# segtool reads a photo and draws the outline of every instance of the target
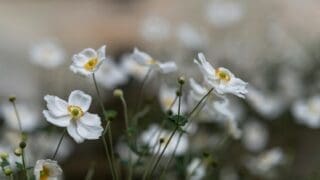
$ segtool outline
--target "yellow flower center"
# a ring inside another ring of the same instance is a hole
[[[69,107],[68,105],[68,109],[69,113],[72,118],[72,119],[76,120],[83,116],[84,113],[83,112],[81,108],[77,106],[70,105]]]
[[[98,62],[98,61],[97,57],[93,58],[92,58],[88,60],[84,66],[84,68],[88,71],[93,71],[95,68]]]
[[[149,65],[151,65],[156,64],[156,60],[155,60],[152,58],[148,60],[147,63]]]
[[[40,172],[40,180],[48,180],[50,173],[49,167],[48,169],[46,166],[43,166],[43,170],[41,171]]]
[[[218,68],[215,73],[215,74],[219,79],[220,80],[226,83],[227,82],[229,82],[231,78],[230,74],[225,70]]]

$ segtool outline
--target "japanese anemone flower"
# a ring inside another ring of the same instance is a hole
[[[67,102],[55,96],[47,95],[44,98],[47,103],[48,110],[44,110],[43,113],[47,121],[57,126],[62,127],[66,127],[69,134],[77,143],[81,143],[86,139],[98,139],[101,135],[103,129],[101,125],[100,117],[98,115],[87,112],[90,106],[92,97],[79,90],[74,90],[70,95]]]
[[[79,53],[74,55],[72,58],[73,63],[70,66],[70,68],[74,73],[83,75],[84,76],[88,76],[95,72],[106,58],[105,54],[106,48],[106,46],[105,45],[100,48],[97,51],[91,48],[87,48],[83,50]]]
[[[47,159],[45,160],[38,160],[34,168],[34,174],[36,178],[36,180],[48,180],[46,179],[54,180],[58,180],[60,176],[61,176],[63,171],[62,170],[56,161],[50,160],[51,159]]]
[[[236,77],[235,76],[232,72],[225,68],[224,67],[214,68],[212,66],[206,59],[203,53],[199,53],[198,55],[198,59],[194,59],[194,61],[199,67],[207,83],[214,88],[217,93],[220,94],[230,93],[242,98],[245,98],[245,94],[248,92],[246,88],[247,84],[247,83],[240,79]]]
[[[153,58],[148,54],[139,50],[138,48],[134,48],[134,53],[133,51],[132,57],[136,62],[143,66],[145,66],[159,71],[164,74],[170,73],[176,71],[177,69],[176,63],[172,61],[168,62],[162,63],[158,61]]]

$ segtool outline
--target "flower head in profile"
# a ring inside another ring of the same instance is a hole
[[[294,103],[292,108],[292,112],[298,123],[300,123],[306,125],[311,128],[319,128],[320,126],[320,96],[318,95],[316,95],[306,100],[298,100]]]
[[[162,63],[156,60],[148,54],[139,50],[138,48],[135,48],[133,54],[132,53],[132,58],[141,65],[144,66],[148,67],[161,72],[161,73],[165,74],[173,72],[177,70],[177,66],[176,65],[173,61]]]
[[[218,94],[223,94],[230,93],[242,98],[245,98],[245,94],[248,92],[246,88],[247,84],[247,83],[240,79],[236,77],[235,77],[233,73],[227,69],[223,67],[215,68],[213,68],[211,64],[206,60],[205,56],[201,53],[198,54],[198,59],[194,59],[194,61],[199,67],[207,83],[213,87]]]
[[[131,55],[126,54],[124,55],[123,55],[121,59],[121,63],[120,66],[123,71],[127,74],[140,81],[144,81],[143,80],[148,72],[148,67],[141,65],[134,60]],[[154,73],[151,72],[150,76],[152,76]]]
[[[57,162],[49,159],[45,159],[47,160],[38,160],[34,168],[34,174],[36,178],[36,180],[46,180],[48,179],[53,180],[58,180],[62,174],[63,172],[61,168],[60,167]]]
[[[81,143],[86,139],[98,139],[101,135],[103,129],[101,125],[100,117],[98,115],[87,112],[90,106],[92,100],[90,96],[79,90],[74,90],[70,95],[67,102],[55,96],[47,95],[44,98],[47,103],[48,110],[44,110],[43,113],[47,121],[57,126],[62,127],[66,127],[69,134],[77,143]]]
[[[62,64],[65,60],[65,52],[56,42],[52,41],[46,41],[36,44],[31,48],[30,53],[30,58],[31,62],[35,64],[43,67],[49,69],[55,68]]]
[[[106,58],[105,55],[106,47],[105,45],[100,48],[97,51],[91,48],[87,48],[83,50],[79,53],[74,55],[72,58],[73,63],[71,64],[70,68],[74,73],[79,74],[86,76],[88,76],[95,72]]]

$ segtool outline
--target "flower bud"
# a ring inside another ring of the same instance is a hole
[[[185,78],[182,76],[181,75],[178,79],[178,83],[182,85],[185,83]]]
[[[164,141],[164,138],[160,138],[159,142],[160,144],[164,143],[165,139]]]
[[[16,97],[14,96],[10,96],[9,99],[10,102],[14,102],[16,99]]]
[[[7,166],[3,168],[3,171],[6,176],[10,176],[13,172],[11,168],[12,167]]]
[[[23,140],[22,142],[20,142],[19,146],[22,150],[23,149],[26,147],[26,144]]]
[[[19,157],[20,156],[22,155],[22,149],[20,148],[16,148],[14,152],[15,155]]]
[[[8,155],[10,154],[3,152],[0,153],[0,158],[5,160],[6,159],[10,156]]]
[[[178,96],[178,97],[182,95],[182,94],[178,89],[176,92],[176,96]]]
[[[116,97],[123,97],[123,91],[120,89],[116,89],[113,91],[113,95]]]

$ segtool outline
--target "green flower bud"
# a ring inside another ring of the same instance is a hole
[[[12,167],[7,166],[5,167],[4,167],[3,171],[6,176],[10,176],[13,172],[11,168]]]
[[[113,95],[116,97],[123,97],[123,91],[120,89],[116,89],[113,91]]]
[[[20,148],[16,148],[14,152],[15,155],[17,156],[21,156],[22,154],[22,149]]]
[[[3,152],[0,153],[0,158],[5,160],[6,159],[10,156],[8,155],[10,154]]]

